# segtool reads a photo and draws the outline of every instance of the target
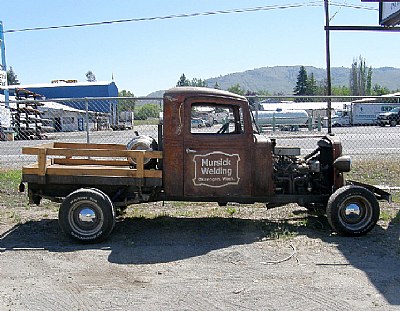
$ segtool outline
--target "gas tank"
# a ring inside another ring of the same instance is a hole
[[[309,117],[307,112],[304,110],[286,110],[278,109],[274,111],[258,111],[258,121],[259,125],[272,125],[274,121],[276,125],[305,125],[307,122]]]

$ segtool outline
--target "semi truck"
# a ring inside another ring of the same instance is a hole
[[[296,146],[286,146],[273,137],[261,135],[257,128],[247,98],[225,91],[205,88],[179,87],[165,91],[163,102],[163,122],[158,125],[158,139],[138,134],[127,144],[102,144],[53,142],[21,149],[24,154],[36,155],[37,162],[22,167],[22,180],[19,191],[25,191],[27,184],[29,203],[39,204],[43,198],[61,203],[58,215],[60,227],[68,236],[82,242],[93,243],[102,241],[111,233],[115,224],[116,212],[134,204],[159,201],[215,202],[222,206],[230,202],[250,204],[260,202],[269,208],[295,203],[312,211],[324,211],[333,230],[343,235],[358,236],[368,233],[376,224],[380,213],[379,200],[391,200],[389,193],[371,185],[345,179],[345,173],[351,170],[351,157],[342,154],[342,146],[339,138],[333,135],[317,135],[315,149],[308,154]],[[198,115],[196,111],[209,107],[221,111],[227,111],[231,116],[225,123],[206,128],[191,127],[191,120]]]
[[[380,102],[365,102],[365,100],[358,100],[348,104],[344,104],[343,110],[337,110],[331,118],[331,122],[333,127],[351,126],[376,125],[376,121],[379,114],[385,112],[389,111],[395,107],[400,106],[400,103]],[[327,119],[325,116],[324,121],[326,125]]]

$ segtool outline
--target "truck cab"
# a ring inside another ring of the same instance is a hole
[[[334,136],[321,137],[316,150],[302,158],[300,147],[280,147],[275,139],[260,134],[254,121],[248,102],[245,97],[224,91],[204,88],[179,87],[167,91],[164,96],[164,119],[162,144],[163,154],[163,184],[165,198],[171,200],[204,201],[253,203],[264,202],[271,206],[282,205],[293,201],[305,206],[320,204],[325,205],[331,193],[344,185],[343,171],[334,167],[333,162],[342,156],[341,142]],[[191,120],[214,113],[225,114],[226,117],[210,127],[191,127]],[[344,162],[349,161],[346,157]]]
[[[253,201],[254,196],[269,195],[273,193],[272,170],[272,154],[273,144],[271,140],[256,134],[248,102],[245,97],[223,91],[200,88],[175,88],[166,92],[164,96],[163,175],[163,183],[166,196],[171,199],[209,200],[222,202],[226,202],[228,198],[232,201]],[[217,122],[213,122],[212,126],[199,128],[191,126],[191,121],[206,113],[210,115],[215,114],[226,115]]]

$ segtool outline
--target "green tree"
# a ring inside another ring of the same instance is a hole
[[[354,59],[352,64],[350,73],[349,86],[351,93],[351,95],[358,96],[371,95],[372,68],[372,67],[367,68],[365,59],[360,55],[358,59]]]
[[[317,95],[317,83],[313,73],[311,73],[310,77],[307,79],[306,84],[306,94],[304,95],[308,95],[312,96]]]
[[[371,95],[372,93],[372,67],[369,67],[368,69],[366,85],[366,95]]]
[[[370,95],[378,96],[388,94],[390,93],[390,90],[386,87],[380,86],[382,85],[375,84],[372,89],[372,94]]]
[[[156,104],[146,104],[136,109],[138,110],[135,111],[135,119],[144,120],[148,119],[149,118],[158,118],[161,108]]]
[[[205,80],[198,78],[194,78],[190,81],[185,75],[184,73],[183,73],[178,81],[176,85],[178,87],[188,86],[199,87],[207,87],[207,84]]]
[[[86,75],[86,80],[89,82],[95,82],[97,81],[95,76],[93,72],[90,70],[86,73],[85,77]]]
[[[119,99],[118,102],[118,110],[121,111],[133,111],[136,103],[136,100],[133,98],[135,97],[133,93],[129,91],[125,90],[123,90],[118,92],[118,97],[131,97],[127,99]]]
[[[351,96],[349,87],[345,86],[332,86],[332,95],[337,96]]]
[[[195,78],[194,77],[190,83],[190,86],[197,87],[207,87],[207,85],[206,81],[201,79]]]
[[[307,95],[308,81],[307,71],[306,70],[304,66],[301,66],[298,73],[296,85],[294,89],[294,95],[301,96]]]
[[[244,96],[246,92],[244,89],[243,90],[239,84],[236,84],[236,85],[229,87],[228,90],[229,92]]]
[[[188,86],[190,85],[190,81],[186,78],[185,74],[183,73],[178,81],[176,85],[178,87]]]
[[[17,77],[17,76],[13,70],[13,69],[10,65],[10,68],[7,72],[7,84],[10,85],[19,85],[20,83]]]

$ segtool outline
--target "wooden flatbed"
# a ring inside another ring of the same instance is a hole
[[[33,164],[22,167],[23,181],[41,184],[51,183],[55,181],[60,184],[66,183],[89,184],[94,183],[118,185],[116,184],[124,184],[141,185],[146,184],[146,179],[154,181],[151,184],[161,185],[162,174],[162,170],[152,169],[145,169],[144,164],[146,158],[162,159],[162,151],[127,150],[126,145],[118,144],[69,143],[54,142],[31,147],[23,147],[22,153],[28,155],[37,155],[37,162]]]

